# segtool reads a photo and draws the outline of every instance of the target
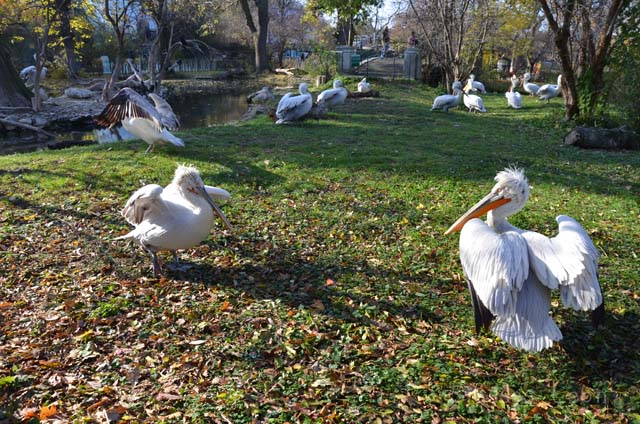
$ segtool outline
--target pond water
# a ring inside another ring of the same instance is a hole
[[[204,127],[231,122],[239,119],[247,111],[248,105],[246,97],[248,93],[219,93],[215,94],[199,92],[168,99],[181,123],[181,129],[187,129]],[[62,141],[61,145],[87,144],[94,142],[102,143],[117,141],[117,136],[105,130],[91,130],[81,131],[75,130],[56,132],[57,136],[55,142],[48,140],[39,140],[30,134],[23,138],[0,138],[0,154],[20,153],[45,149]],[[133,138],[125,133],[120,129],[121,135],[124,139]]]

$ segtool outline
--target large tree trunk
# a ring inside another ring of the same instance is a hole
[[[70,79],[74,80],[78,78],[77,72],[78,68],[75,52],[75,43],[73,31],[71,30],[70,19],[71,12],[69,3],[67,3],[61,12],[60,19],[60,33],[65,50],[67,66]]]
[[[31,105],[30,98],[32,94],[25,86],[19,76],[10,59],[9,51],[4,44],[0,40],[0,106],[9,107],[28,107]]]
[[[269,16],[268,0],[254,0],[257,9],[258,17],[258,25],[255,24],[248,1],[249,0],[240,0],[240,3],[246,18],[246,22],[253,36],[255,52],[255,60],[256,72],[261,72],[267,70],[269,66],[267,50],[267,43]]]

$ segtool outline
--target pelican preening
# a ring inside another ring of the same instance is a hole
[[[357,91],[361,93],[366,93],[370,92],[371,88],[370,87],[370,83],[366,81],[366,78],[363,78],[357,85]]]
[[[22,69],[19,74],[20,78],[26,83],[31,85],[35,84],[36,68],[35,64]],[[40,81],[43,81],[45,79],[48,69],[49,68],[42,66],[40,73]]]
[[[561,91],[561,87],[562,75],[558,75],[557,85],[551,84],[546,84],[540,87],[537,93],[539,100],[547,100],[547,104],[550,99],[559,95]]]
[[[284,95],[279,102],[276,112],[277,119],[276,124],[280,124],[297,120],[308,114],[312,107],[313,103],[311,94],[308,91],[308,85],[302,82],[299,86],[300,95],[294,96],[289,92]]]
[[[472,87],[472,81],[473,80],[469,79],[466,86],[463,90],[463,100],[466,107],[468,108],[469,112],[486,112],[482,98],[476,95],[468,94],[472,90],[471,85]]]
[[[177,263],[176,250],[192,248],[206,238],[212,228],[214,213],[220,217],[227,228],[232,229],[231,224],[212,198],[223,200],[229,199],[230,195],[226,190],[205,185],[197,169],[189,166],[178,166],[172,182],[164,188],[156,184],[149,184],[137,190],[128,200],[121,214],[136,228],[125,235],[114,239],[135,239],[152,258],[154,275],[162,275],[162,269],[156,253],[162,250],[171,251]]]
[[[318,96],[317,101],[318,105],[324,103],[330,107],[336,106],[344,103],[348,95],[348,91],[345,89],[341,80],[336,79],[333,84],[333,88],[322,91]]]
[[[478,81],[475,81],[475,76],[474,74],[470,74],[467,85],[470,87],[469,90],[474,92],[478,91],[482,93],[486,93],[486,90],[484,84]]]
[[[525,73],[523,77],[523,86],[524,90],[532,96],[537,95],[538,92],[540,87],[536,84],[534,83],[530,83],[531,76],[530,73]]]
[[[148,143],[147,153],[153,150],[156,144],[163,143],[170,143],[176,146],[184,147],[184,142],[168,131],[178,128],[179,122],[169,105],[165,100],[154,94],[150,95],[156,105],[155,107],[143,97],[131,88],[123,88],[112,98],[101,113],[96,119],[98,125],[111,128],[121,123],[125,130]]]
[[[453,95],[446,94],[439,96],[434,99],[433,104],[431,110],[443,109],[446,113],[451,108],[453,108],[459,105],[463,94],[461,84],[459,81],[455,81],[452,86]]]
[[[247,96],[248,103],[266,103],[275,100],[275,98],[272,92],[270,87],[264,86],[263,88]]]
[[[592,311],[592,321],[595,327],[604,320],[604,303],[597,275],[598,258],[599,254],[586,232],[574,218],[563,215],[558,216],[559,234],[551,239],[536,232],[520,229],[509,224],[506,218],[523,209],[529,194],[529,186],[523,171],[518,169],[506,169],[495,176],[496,183],[491,192],[465,213],[444,234],[460,230],[460,258],[472,297],[477,332],[490,328],[493,333],[514,347],[528,351],[539,351],[552,346],[553,342],[562,340],[562,333],[549,315],[551,303],[550,294],[551,289],[560,289],[561,303],[576,310]],[[477,218],[487,213],[487,224]]]

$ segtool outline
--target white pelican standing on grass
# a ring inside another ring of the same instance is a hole
[[[178,261],[176,250],[192,248],[205,239],[212,228],[214,213],[220,217],[227,228],[232,229],[231,224],[212,198],[223,200],[229,199],[230,195],[226,190],[216,187],[206,186],[196,168],[181,165],[176,169],[172,183],[164,188],[156,184],[149,184],[137,190],[128,200],[122,212],[126,220],[136,228],[130,232],[115,239],[135,239],[145,251],[151,255],[154,275],[163,275],[157,252],[163,250],[171,251],[177,265]]]
[[[558,96],[561,91],[561,87],[562,75],[558,75],[557,85],[551,84],[546,84],[540,87],[537,93],[539,100],[546,100],[548,104],[550,99]]]
[[[341,80],[336,79],[333,84],[333,88],[325,90],[321,92],[317,99],[317,104],[325,104],[330,107],[336,106],[344,103],[348,95],[348,92],[346,88],[345,89]]]
[[[434,99],[431,111],[441,109],[448,113],[449,108],[453,108],[459,105],[462,98],[462,89],[460,81],[455,81],[452,86],[452,90],[453,94],[447,94],[438,96]]]
[[[529,194],[529,185],[522,170],[509,168],[497,173],[496,183],[490,193],[465,213],[446,231],[445,235],[460,230],[460,258],[473,301],[476,331],[491,329],[494,334],[514,347],[528,351],[539,351],[552,346],[553,342],[562,340],[562,334],[549,314],[551,304],[550,291],[558,288],[563,305],[577,310],[592,311],[592,321],[595,327],[604,321],[604,303],[597,275],[598,251],[581,225],[569,216],[561,215],[556,218],[559,225],[559,234],[551,239],[536,232],[520,229],[509,224],[506,218],[523,209]],[[487,222],[475,219],[487,213]]]
[[[522,98],[520,93],[514,90],[518,84],[518,80],[514,73],[511,79],[511,86],[508,92],[505,93],[505,97],[507,98],[508,106],[509,106],[515,109],[520,109],[522,106]]]
[[[276,112],[277,119],[276,124],[280,124],[297,120],[307,115],[313,106],[313,102],[311,94],[308,91],[308,85],[302,82],[299,86],[299,90],[300,94],[294,97],[290,92],[285,94],[280,100]]]
[[[524,90],[532,96],[537,95],[538,92],[540,87],[537,84],[529,82],[531,78],[531,77],[530,73],[525,73],[523,77],[523,86]]]
[[[357,91],[361,93],[366,93],[370,92],[371,88],[370,87],[370,83],[366,81],[366,78],[363,78],[357,85]]]
[[[151,152],[158,143],[169,143],[183,148],[185,143],[181,140],[168,131],[176,129],[179,123],[169,104],[158,96],[153,94],[150,96],[156,104],[156,108],[143,97],[131,88],[123,88],[111,99],[96,120],[99,126],[112,128],[121,123],[126,131],[150,144],[145,153]]]
[[[469,112],[486,112],[482,98],[476,95],[472,94],[468,94],[471,90],[471,80],[468,80],[467,84],[463,90],[463,100],[466,107],[468,108]]]

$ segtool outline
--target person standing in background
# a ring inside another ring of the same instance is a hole
[[[408,38],[407,43],[407,47],[410,48],[414,48],[417,46],[418,42],[414,31],[412,31],[410,36]]]
[[[388,27],[385,26],[385,27],[382,34],[383,44],[383,48],[381,54],[381,58],[384,58],[386,54],[389,49],[390,37]]]

